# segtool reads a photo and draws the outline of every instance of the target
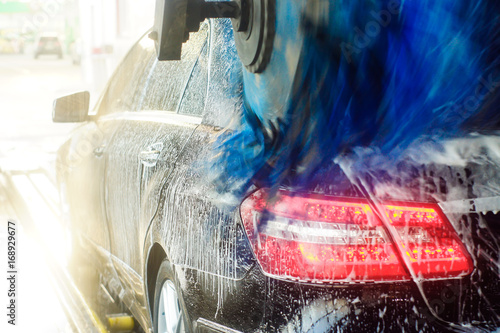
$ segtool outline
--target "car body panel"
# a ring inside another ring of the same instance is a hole
[[[111,253],[122,261],[127,263],[135,272],[141,272],[144,263],[141,259],[142,248],[146,231],[157,207],[157,194],[163,178],[168,176],[173,169],[176,161],[185,143],[195,128],[196,124],[178,121],[176,113],[162,115],[163,122],[153,121],[144,121],[148,116],[142,117],[139,121],[136,116],[125,115],[120,122],[117,133],[108,146],[110,152],[107,156],[105,177],[107,210],[108,219],[114,222],[110,225],[111,243]],[[135,240],[132,244],[131,239]]]
[[[66,194],[63,198],[67,206],[72,208],[68,211],[72,227],[91,241],[107,251],[110,250],[109,230],[106,217],[105,196],[105,188],[102,180],[105,173],[105,148],[117,129],[116,125],[104,120],[89,122],[76,128],[72,134],[72,138],[59,149],[57,165],[59,183],[63,188],[62,193]]]

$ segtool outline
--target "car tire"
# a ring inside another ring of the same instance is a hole
[[[168,260],[164,260],[161,265],[158,271],[155,287],[154,307],[153,316],[153,332],[158,333],[179,333],[192,332],[190,331],[184,304],[178,283],[174,273],[173,267]]]

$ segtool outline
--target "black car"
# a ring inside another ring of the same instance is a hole
[[[57,35],[49,34],[45,34],[40,37],[37,42],[34,57],[36,59],[38,59],[40,55],[57,55],[60,60],[63,56],[63,53],[61,43]]]
[[[352,182],[336,163],[325,164],[304,188],[285,181],[276,193],[265,187],[251,186],[243,201],[236,204],[228,196],[218,193],[206,167],[213,156],[214,143],[226,128],[234,129],[229,121],[242,108],[241,79],[242,68],[237,55],[229,20],[206,20],[182,48],[182,60],[163,62],[157,60],[153,41],[146,35],[135,44],[109,82],[93,113],[88,116],[88,92],[57,99],[53,115],[55,121],[82,122],[58,152],[57,166],[58,180],[75,248],[73,265],[78,277],[85,265],[95,268],[108,292],[130,312],[145,331],[166,332],[336,332],[492,331],[500,326],[499,235],[499,199],[495,194],[498,165],[473,163],[451,164],[436,160],[414,164],[400,162],[394,174],[375,170],[364,186],[378,195],[375,200]],[[481,137],[449,142],[450,146],[482,146]],[[498,138],[490,137],[484,141],[498,145]]]

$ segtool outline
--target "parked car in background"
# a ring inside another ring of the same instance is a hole
[[[69,229],[73,236],[74,251],[72,267],[77,279],[82,279],[90,266],[100,276],[99,280],[115,300],[124,305],[146,332],[151,328],[156,332],[391,332],[493,330],[500,326],[499,217],[473,189],[488,181],[494,166],[485,173],[481,165],[449,165],[437,162],[398,166],[399,175],[373,172],[371,185],[378,179],[386,185],[386,191],[380,192],[376,204],[332,162],[323,166],[308,186],[296,187],[292,180],[281,187],[274,197],[268,188],[253,186],[239,205],[229,207],[224,193],[216,193],[206,166],[214,151],[214,142],[242,106],[241,85],[242,68],[235,49],[229,20],[207,20],[183,47],[182,61],[157,62],[154,44],[146,35],[136,43],[111,78],[93,112],[88,113],[88,93],[79,93],[56,100],[53,117],[56,122],[81,122],[58,152],[57,177]],[[450,201],[456,193],[466,193],[468,200]],[[58,55],[57,39],[51,39],[52,51]],[[391,220],[391,229],[381,223],[382,217]]]
[[[46,33],[42,34],[35,45],[35,51],[34,58],[37,59],[41,55],[57,55],[60,60],[63,56],[62,46],[59,38],[56,34],[50,33]]]

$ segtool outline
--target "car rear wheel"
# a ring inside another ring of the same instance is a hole
[[[159,333],[184,333],[188,331],[187,328],[186,317],[183,304],[180,293],[178,291],[172,265],[167,261],[165,260],[161,265],[158,272],[156,281],[155,290],[154,315],[154,332]]]

